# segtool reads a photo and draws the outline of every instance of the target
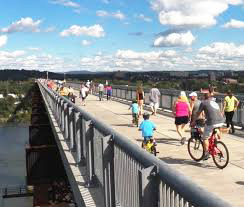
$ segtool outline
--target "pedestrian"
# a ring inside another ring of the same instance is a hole
[[[85,106],[86,104],[86,97],[87,99],[89,89],[83,84],[82,84],[80,92],[82,102],[81,103],[82,106]]]
[[[112,86],[108,84],[106,87],[107,95],[107,100],[110,100],[112,95]]]
[[[137,101],[139,108],[139,116],[143,114],[143,109],[144,97],[144,93],[143,89],[142,84],[141,85],[137,87],[136,95],[137,99]]]
[[[178,97],[178,99],[174,102],[173,106],[172,111],[175,117],[175,121],[176,129],[181,138],[181,142],[182,146],[184,144],[186,140],[185,133],[185,127],[189,120],[189,118],[191,115],[191,110],[190,105],[186,96],[186,93],[183,91],[181,91]]]
[[[68,97],[70,100],[71,101],[74,103],[75,103],[75,97],[73,88],[70,86],[69,85],[68,92]]]
[[[231,130],[232,128],[231,132],[234,133],[235,133],[235,131],[234,124],[232,120],[234,115],[234,112],[237,110],[239,103],[238,99],[234,96],[233,95],[231,91],[230,90],[227,92],[227,96],[225,97],[224,102],[222,114],[225,114],[226,120],[227,128],[229,128],[231,124]]]
[[[190,104],[191,114],[190,121],[192,124],[192,120],[196,120],[196,124],[198,128],[199,126],[200,133],[203,133],[203,128],[205,124],[204,115],[203,113],[200,114],[198,118],[196,118],[197,113],[199,109],[201,102],[198,98],[198,96],[196,92],[193,92],[189,94],[190,100]]]
[[[104,90],[104,86],[101,82],[98,86],[99,94],[99,100],[102,101],[103,100]]]
[[[138,128],[139,118],[139,106],[136,100],[133,100],[131,105],[130,105],[129,109],[132,109],[132,123],[133,125],[135,124]]]
[[[150,106],[152,111],[152,115],[155,115],[156,117],[157,110],[159,106],[160,96],[161,95],[159,90],[157,89],[155,84],[154,83],[152,90],[151,88],[149,98],[150,102]]]

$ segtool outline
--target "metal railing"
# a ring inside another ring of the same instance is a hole
[[[43,97],[51,109],[59,125],[70,148],[76,156],[76,163],[82,165],[86,165],[87,173],[87,187],[96,187],[101,189],[101,197],[103,198],[105,207],[113,207],[117,206],[126,207],[222,207],[229,207],[230,205],[213,194],[203,189],[193,182],[188,178],[170,167],[164,162],[146,152],[127,138],[115,131],[98,119],[75,105],[65,98],[50,90],[44,85],[38,82]]]

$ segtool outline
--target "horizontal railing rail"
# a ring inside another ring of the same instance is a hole
[[[180,92],[179,90],[167,89],[159,89],[161,93],[160,97],[159,108],[161,109],[165,109],[171,111],[174,101],[177,100],[178,96]],[[112,96],[113,97],[122,99],[130,101],[134,99],[136,99],[136,87],[130,86],[113,85]],[[244,94],[242,97],[241,95],[237,95],[238,100],[240,100],[240,103],[237,110],[234,114],[233,121],[235,125],[244,128]],[[224,94],[219,94],[215,96],[216,100],[216,101],[220,106],[222,109],[225,96]],[[150,89],[146,89],[144,90],[145,94],[145,98],[144,101],[146,105],[150,105],[149,96]],[[75,88],[75,89],[79,89],[80,85],[76,83],[73,83],[69,82],[68,84]],[[188,95],[192,92],[190,91],[186,91],[186,94]],[[96,87],[96,91],[98,90]],[[200,93],[199,94],[201,97]]]
[[[75,153],[77,164],[86,165],[87,173],[87,187],[98,187],[101,191],[101,196],[106,207],[113,207],[117,206],[126,207],[154,207],[158,206],[171,207],[230,207],[228,203],[211,193],[200,187],[185,176],[172,168],[164,162],[146,152],[127,138],[114,130],[92,115],[77,106],[67,99],[58,95],[56,92],[52,91],[40,82],[38,82],[43,98],[50,108],[56,119],[70,148]]]

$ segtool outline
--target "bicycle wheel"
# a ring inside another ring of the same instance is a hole
[[[217,167],[221,169],[225,168],[228,164],[229,160],[229,154],[228,149],[224,143],[220,141],[216,141],[215,144],[214,150],[214,154],[212,154],[212,157],[214,162]]]
[[[201,160],[204,154],[203,141],[201,139],[192,137],[188,140],[188,152],[190,156],[193,160],[197,161],[197,162]]]

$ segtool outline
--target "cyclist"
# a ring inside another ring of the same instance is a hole
[[[202,101],[200,105],[197,113],[195,117],[194,116],[191,124],[193,127],[196,123],[197,118],[199,117],[202,112],[204,112],[205,113],[206,121],[202,138],[203,138],[204,152],[203,160],[207,160],[209,157],[208,147],[209,145],[208,139],[211,135],[214,128],[217,128],[223,126],[224,120],[219,106],[216,102],[212,100],[212,97],[210,93],[208,93],[204,94],[204,100]]]
[[[139,111],[139,106],[136,100],[133,100],[131,105],[128,110],[131,109],[132,109],[132,124],[136,124],[138,126]]]
[[[148,140],[152,139],[153,139],[153,142],[155,146],[156,144],[155,138],[154,140],[153,137],[153,131],[156,130],[156,125],[151,121],[149,121],[149,117],[150,117],[149,113],[145,112],[143,115],[143,117],[144,121],[140,124],[139,129],[139,131],[142,131],[142,136],[144,139],[143,144],[143,148],[145,148],[145,144],[146,144]]]

